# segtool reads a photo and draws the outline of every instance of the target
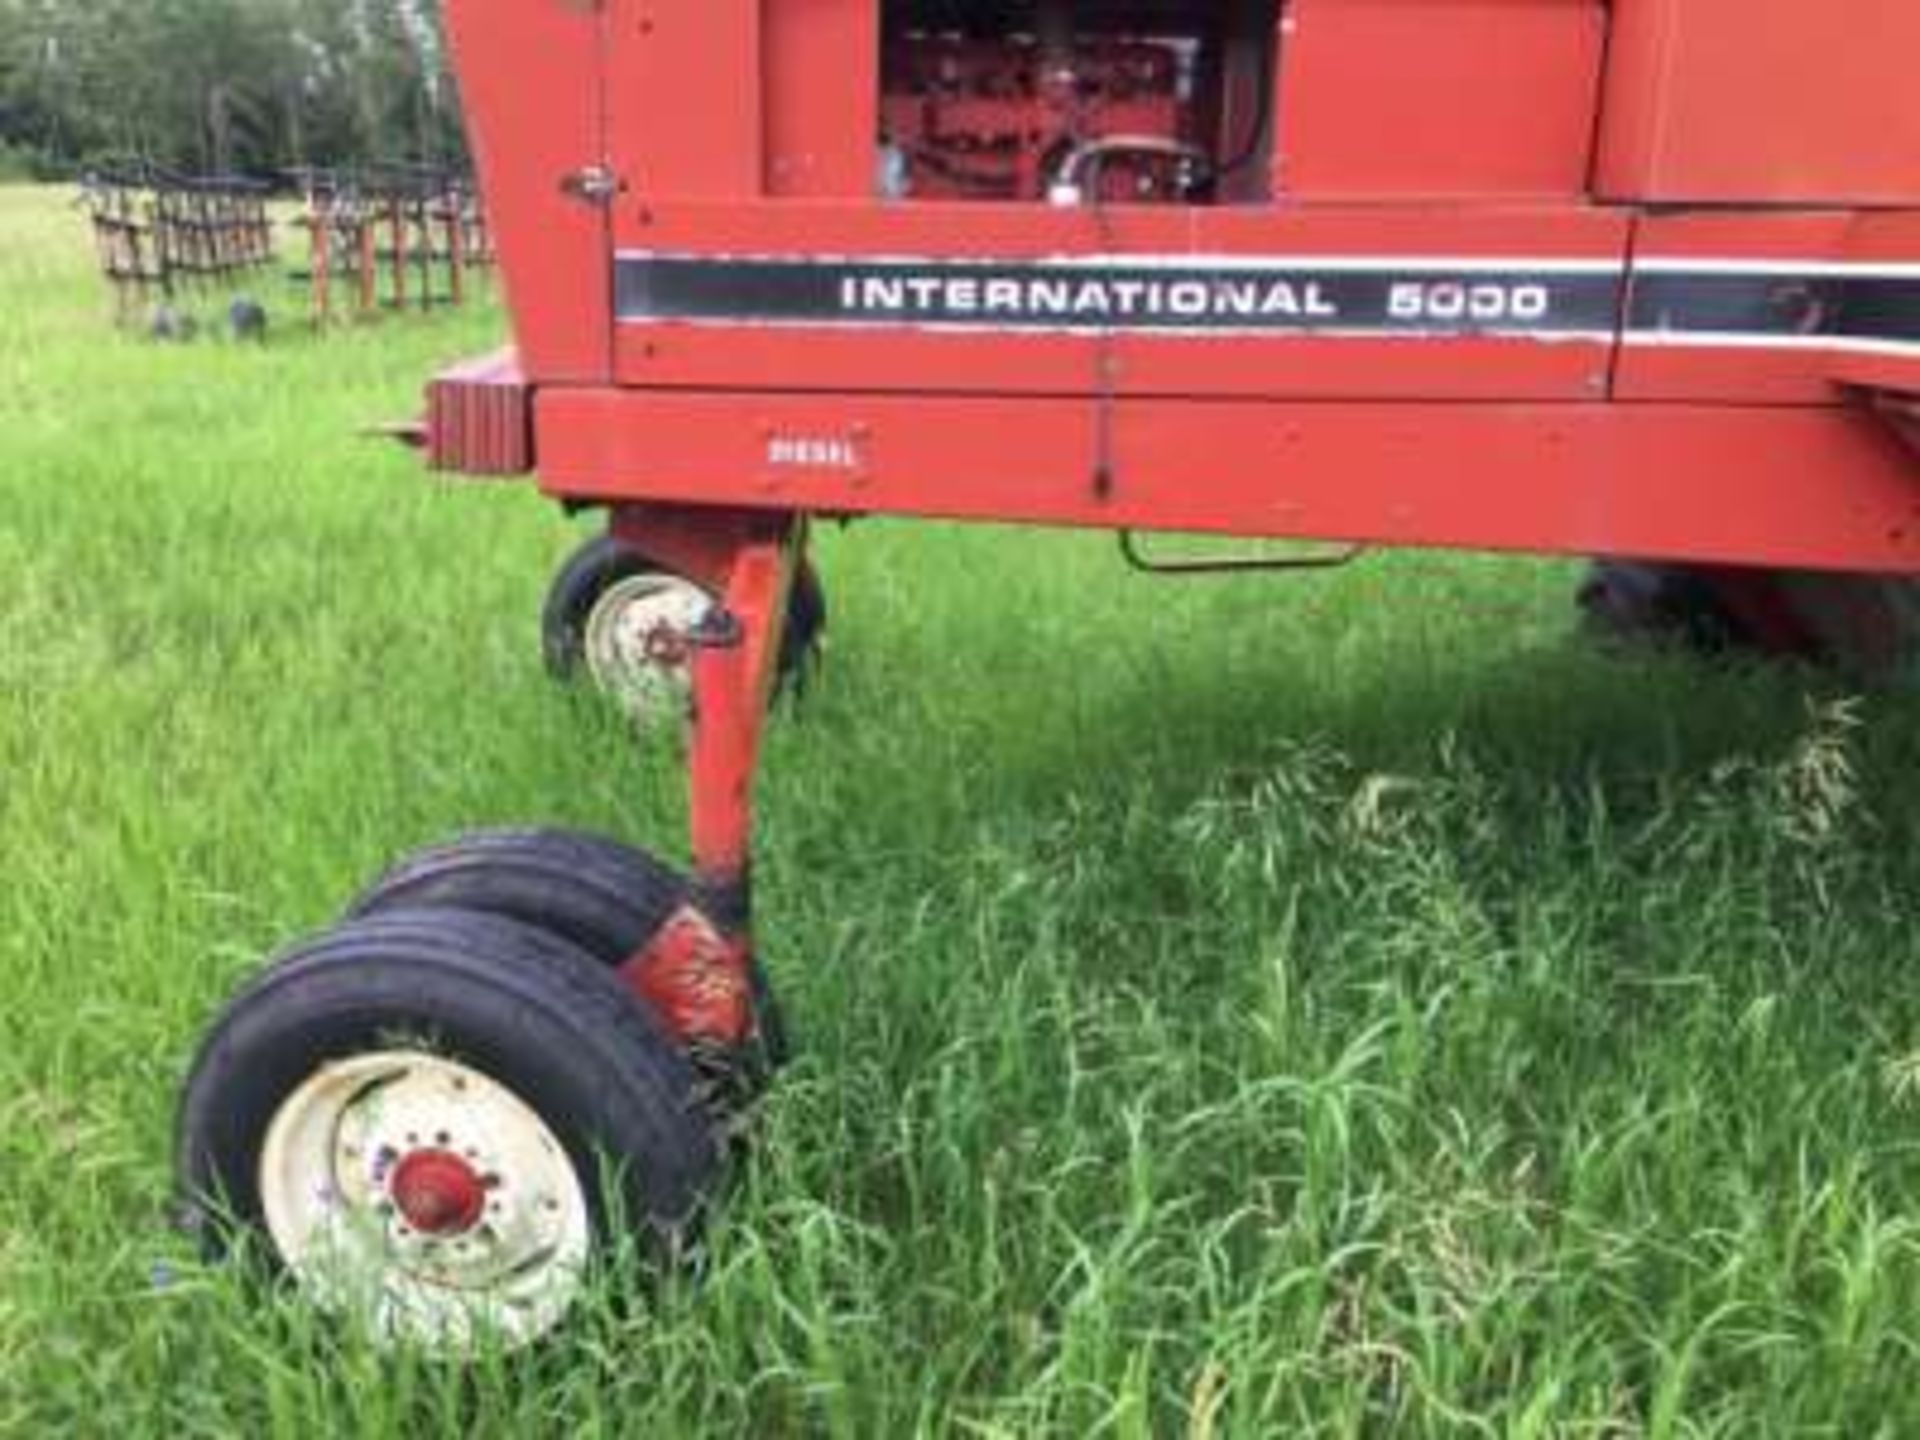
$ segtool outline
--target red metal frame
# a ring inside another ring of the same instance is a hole
[[[1603,399],[1613,346],[1606,339],[1554,343],[1476,338],[1420,343],[1303,334],[1277,346],[1270,337],[1092,335],[944,333],[921,328],[871,329],[700,327],[663,322],[617,326],[615,378],[623,386],[969,393],[994,396],[1089,394],[1103,349],[1111,352],[1116,393],[1385,401]],[[904,207],[817,201],[778,204],[677,200],[615,215],[616,248],[678,254],[1035,259],[1061,254],[1343,257],[1516,257],[1525,261],[1588,262],[1625,269],[1631,218],[1586,207],[1517,205],[1464,209],[1420,203],[1392,209],[1361,206],[1265,210],[1128,207],[1102,210],[929,202]]]
[[[1280,91],[1282,141],[1275,155],[1275,193],[1309,199],[1386,200],[1463,197],[1483,205],[1500,197],[1573,199],[1585,191],[1607,32],[1606,5],[1600,0],[1420,0],[1295,0],[1288,10],[1289,41]]]
[[[556,497],[617,504],[641,486],[662,497],[828,513],[885,514],[1115,528],[1154,529],[1529,552],[1615,555],[1801,568],[1920,573],[1920,493],[1914,456],[1887,422],[1855,408],[1555,405],[1357,405],[1133,400],[1113,407],[1111,490],[1096,486],[1102,436],[1079,401],[582,390],[542,392],[537,409],[543,485]],[[768,446],[785,435],[845,437],[814,466],[768,465]]]
[[[1694,204],[1920,206],[1920,108],[1912,104],[1911,57],[1920,51],[1920,9],[1907,0],[1849,0],[1810,5],[1803,0],[1616,0],[1596,190],[1611,199]]]
[[[694,882],[688,903],[644,950],[622,968],[626,980],[676,1036],[690,1043],[736,1048],[752,1033],[751,865],[752,795],[766,705],[776,674],[792,580],[805,529],[790,517],[749,510],[720,511],[628,506],[615,510],[614,532],[659,563],[697,581],[720,598],[704,633],[689,637],[694,647],[693,698],[688,761]]]
[[[425,435],[428,462],[432,469],[475,476],[511,476],[525,473],[532,465],[533,439],[531,392],[514,351],[507,349],[464,363],[445,371],[428,387]]]
[[[733,1042],[745,1021],[751,780],[788,577],[806,513],[893,514],[1673,560],[1715,566],[1716,588],[1789,647],[1818,640],[1741,567],[1920,576],[1920,165],[1920,117],[1906,72],[1920,43],[1920,9],[1906,0],[1245,0],[1187,10],[1166,0],[1036,0],[1031,35],[916,33],[914,0],[449,0],[451,31],[515,321],[540,484],[564,502],[612,507],[616,531],[720,594],[729,632],[700,638],[691,757],[696,899],[628,974],[682,1034]],[[1359,276],[1356,302],[1333,303],[1302,279],[1295,321],[1261,326],[994,322],[981,309],[1018,309],[1021,280],[1066,265],[1090,275],[1197,271],[1202,294],[1248,271]],[[1126,205],[1097,172],[1077,204],[1045,204],[1046,156],[1111,133],[1084,105],[1136,45],[1164,47],[1178,26],[1188,114],[1167,113],[1165,86],[1126,122],[1214,146],[1205,197],[1157,188]],[[886,192],[882,146],[955,128],[1017,154],[1019,198],[979,199],[921,174],[906,195]],[[972,266],[989,278],[920,315],[858,300],[861,275]],[[662,298],[673,265],[738,277],[738,313]],[[1489,314],[1557,323],[1459,324],[1461,298],[1484,292]],[[491,410],[442,397],[445,424],[480,429]],[[444,453],[501,456],[500,447],[454,436]],[[929,81],[925,64],[945,53],[958,79]],[[1081,79],[1030,63],[1042,44]]]

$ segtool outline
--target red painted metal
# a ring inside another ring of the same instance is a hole
[[[1060,334],[948,333],[925,329],[843,330],[785,327],[700,327],[666,322],[618,326],[616,378],[634,387],[1063,394],[1093,392],[1103,355],[1111,358],[1116,393],[1386,400],[1603,399],[1613,348],[1610,336],[1585,341],[1472,338],[1415,343],[1334,335],[1273,338]],[[1107,211],[1006,204],[701,203],[664,201],[641,214],[625,209],[616,216],[616,241],[623,249],[737,255],[1036,259],[1056,255],[1171,255],[1493,259],[1585,261],[1625,268],[1630,222],[1620,214],[1576,206],[1231,208],[1119,207]]]
[[[1361,405],[1129,400],[1114,407],[1114,488],[1103,497],[1093,484],[1100,440],[1083,401],[704,393],[543,390],[536,405],[543,483],[550,493],[574,501],[617,503],[641,488],[666,498],[828,513],[883,514],[1325,539],[1341,541],[1920,573],[1920,490],[1914,457],[1885,422],[1857,408],[1555,405]],[[786,436],[840,437],[845,448],[814,467],[769,463],[769,444]]]
[[[765,175],[765,51],[761,0],[605,0],[605,154],[634,190],[635,200],[620,209],[631,217],[663,197],[700,198],[759,195]],[[870,135],[865,147],[871,178],[874,145]],[[784,8],[803,13],[808,6],[788,4]]]
[[[607,218],[604,208],[575,199],[566,191],[566,177],[605,161],[607,138],[603,128],[602,45],[606,17],[592,4],[549,0],[467,0],[445,8],[482,192],[502,205],[490,221],[514,324],[515,340],[528,374],[543,383],[602,380],[609,373],[611,285],[607,264]]]
[[[693,732],[689,748],[691,793],[690,830],[697,878],[712,894],[731,895],[744,890],[750,869],[751,792],[758,757],[765,707],[775,679],[800,531],[790,521],[747,513],[734,517],[714,516],[715,529],[734,524],[739,539],[728,555],[725,583],[718,589],[731,632],[709,637],[699,646],[694,659]],[[619,533],[633,533],[624,519]]]
[[[465,1158],[445,1150],[427,1149],[411,1152],[396,1164],[389,1185],[389,1195],[402,1218],[416,1231],[429,1237],[448,1238],[470,1232],[484,1215],[488,1192],[484,1179]]]
[[[877,171],[872,137],[879,135],[879,94],[880,28],[878,7],[869,0],[813,0],[808,5],[772,4],[763,10],[761,59],[765,78],[765,191],[773,197],[853,196],[870,193]],[[855,137],[869,137],[867,144],[853,143]]]
[[[750,947],[744,932],[724,933],[704,910],[691,905],[680,910],[642,952],[620,967],[623,981],[674,1038],[685,1044],[735,1048],[749,1041],[754,1023]]]
[[[517,354],[511,348],[446,370],[429,385],[426,442],[428,464],[435,470],[479,476],[513,476],[527,473],[533,466],[532,388],[521,370]]]
[[[1601,138],[1597,191],[1609,199],[1670,203],[1920,206],[1920,107],[1913,104],[1912,58],[1920,52],[1920,6],[1897,0],[1615,0]]]
[[[492,392],[468,380],[441,393],[444,463],[535,461],[548,495],[613,509],[615,531],[722,597],[714,632],[697,637],[691,770],[696,899],[629,976],[683,1035],[736,1037],[746,960],[751,786],[787,584],[807,513],[884,514],[1588,555],[1707,565],[1728,603],[1788,648],[1825,641],[1798,598],[1821,587],[1757,584],[1758,570],[1920,577],[1920,454],[1909,442],[1920,377],[1920,117],[1907,72],[1920,46],[1920,7],[1907,0],[1074,0],[597,0],[448,0],[451,30],[514,318],[533,419],[530,452],[491,440]],[[1293,317],[1271,326],[1118,322],[1104,299],[1085,323],[993,322],[1022,303],[1007,273],[1187,274],[1206,314],[1239,274],[1300,275]],[[861,300],[861,276],[958,273],[962,286],[931,311]],[[711,311],[666,293],[674,269],[702,274]],[[1458,323],[1465,300],[1539,323]],[[1311,288],[1356,275],[1339,304]],[[1818,609],[1871,629],[1851,601]]]
[[[767,535],[779,522],[751,511],[714,509],[706,506],[652,503],[643,505],[622,505],[613,510],[611,529],[613,533],[673,573],[692,579],[713,594],[722,594],[729,583],[735,559],[742,548]]]
[[[668,505],[620,505],[614,511],[613,532],[663,566],[702,584],[721,599],[716,633],[693,637],[693,728],[688,751],[691,792],[690,825],[697,881],[711,893],[730,896],[744,891],[750,870],[751,793],[766,702],[774,686],[787,612],[787,597],[804,534],[788,513],[749,509],[709,510]]]
[[[1503,197],[1572,199],[1586,191],[1594,134],[1594,107],[1607,35],[1607,7],[1599,0],[1296,0],[1287,10],[1275,192],[1315,200],[1467,198],[1483,205]]]
[[[775,681],[790,588],[804,532],[786,518],[749,510],[705,512],[668,506],[617,508],[613,532],[665,566],[700,583],[720,597],[719,609],[704,633],[688,637],[693,649],[693,716],[689,742],[690,822],[695,868],[694,898],[622,971],[624,980],[675,1036],[690,1043],[737,1046],[749,1039],[753,1025],[750,923],[752,791],[767,700]]]
[[[1699,401],[1817,405],[1839,402],[1834,354],[1811,348],[1768,348],[1729,344],[1664,345],[1629,333],[1624,341],[1615,374],[1614,396],[1621,400]],[[1849,258],[1855,217],[1844,211],[1733,213],[1700,211],[1646,215],[1637,226],[1634,249],[1636,269],[1644,279],[1660,265],[1699,262],[1832,262]]]

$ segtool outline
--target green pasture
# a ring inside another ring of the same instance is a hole
[[[0,188],[0,1435],[142,1436],[1830,1435],[1920,1435],[1920,701],[1846,693],[1814,676],[1598,650],[1576,633],[1570,565],[1451,556],[1383,556],[1327,578],[1168,583],[1127,572],[1107,537],[880,523],[819,536],[834,625],[817,683],[774,724],[761,795],[762,946],[802,1051],[766,1105],[699,1274],[602,1306],[545,1350],[460,1371],[388,1356],[193,1258],[169,1228],[172,1105],[199,1032],[236,984],[277,948],[329,924],[355,889],[409,848],[502,821],[576,825],[678,853],[685,823],[676,754],[543,675],[536,622],[548,575],[583,531],[521,486],[446,486],[360,429],[411,413],[426,373],[498,338],[493,309],[309,335],[294,291],[266,281],[270,342],[158,345],[114,330],[81,217],[61,191]]]

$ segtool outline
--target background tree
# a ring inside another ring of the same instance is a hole
[[[183,171],[266,174],[310,165],[335,166],[381,159],[439,161],[461,154],[460,120],[433,0],[0,0],[0,151],[23,157],[42,173],[64,174],[109,158],[143,158]]]

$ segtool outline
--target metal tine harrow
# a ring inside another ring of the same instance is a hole
[[[306,265],[285,270],[287,280],[307,290],[307,310],[314,328],[323,331],[340,319],[365,320],[387,311],[425,310],[464,304],[481,274],[495,264],[491,230],[471,179],[459,171],[438,167],[383,165],[341,172],[304,169],[290,176],[301,208],[290,224],[305,235]],[[276,185],[252,178],[183,176],[143,161],[102,167],[83,177],[78,203],[89,215],[101,273],[112,290],[118,326],[144,325],[163,338],[186,338],[195,324],[180,308],[190,299],[234,297],[236,307],[259,312],[258,303],[236,295],[250,282],[270,276],[281,264],[272,209]]]
[[[466,303],[475,273],[491,268],[495,259],[491,232],[470,177],[435,167],[384,165],[343,172],[308,171],[301,176],[305,205],[296,224],[308,234],[309,267],[291,277],[308,285],[312,325],[323,330],[342,317],[363,320],[387,311],[424,310]]]
[[[198,177],[181,175],[147,162],[97,169],[82,180],[80,203],[89,213],[101,270],[113,291],[117,323],[153,320],[186,296],[226,292],[277,264],[267,183],[235,177]]]

